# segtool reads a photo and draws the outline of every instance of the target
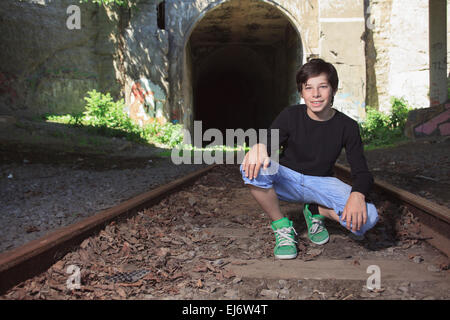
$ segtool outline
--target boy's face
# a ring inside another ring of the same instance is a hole
[[[331,108],[331,104],[334,93],[332,88],[325,73],[323,73],[317,76],[309,78],[306,83],[302,84],[301,94],[306,104],[308,109],[315,114],[319,116],[327,114]]]

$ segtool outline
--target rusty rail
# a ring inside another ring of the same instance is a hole
[[[387,195],[391,200],[399,202],[407,207],[419,220],[421,227],[421,232],[430,244],[437,248],[448,257],[450,257],[450,209],[432,202],[422,197],[413,194],[405,190],[399,188],[379,179],[374,179],[374,191]],[[344,180],[350,182],[351,173],[349,168],[342,165],[336,164],[335,169],[336,174]]]
[[[206,168],[194,172],[186,176],[131,199],[117,206],[100,212],[77,223],[59,229],[54,232],[39,239],[30,242],[18,248],[0,254],[0,294],[4,294],[7,290],[20,283],[47,270],[53,264],[75,248],[86,238],[95,234],[105,227],[110,222],[124,219],[153,204],[207,173],[218,165],[211,165]],[[422,233],[429,243],[450,257],[450,210],[399,188],[393,186],[381,180],[375,179],[375,190],[384,194],[395,201],[399,201],[418,217],[422,227]],[[344,166],[336,164],[335,171],[343,181],[350,182],[350,169]]]
[[[207,167],[187,175],[150,191],[142,194],[111,208],[107,209],[76,223],[59,229],[52,233],[30,242],[20,247],[5,252],[0,255],[0,294],[4,294],[7,290],[20,283],[47,270],[50,266],[76,247],[86,238],[95,234],[105,227],[110,222],[124,219],[153,204],[184,186],[192,182],[205,174],[216,166],[214,164]]]

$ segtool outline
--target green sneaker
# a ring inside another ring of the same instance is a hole
[[[303,212],[307,224],[308,232],[308,236],[311,241],[315,244],[320,245],[325,244],[329,239],[329,235],[327,230],[324,225],[323,221],[325,217],[319,214],[314,215],[310,212],[309,208],[309,204],[305,204]]]
[[[272,222],[271,226],[275,234],[276,244],[274,250],[274,254],[276,258],[281,259],[294,259],[297,255],[297,249],[295,243],[297,243],[294,239],[294,234],[297,234],[293,226],[293,222],[285,217],[281,219],[273,222]]]

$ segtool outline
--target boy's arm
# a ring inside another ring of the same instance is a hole
[[[360,136],[358,124],[354,121],[347,129],[345,134],[344,145],[346,150],[347,160],[349,162],[351,169],[352,181],[353,183],[351,193],[344,209],[341,219],[346,221],[346,228],[353,231],[361,230],[359,229],[366,223],[367,219],[366,196],[367,198],[373,183],[373,177],[368,168],[364,153],[363,144]]]
[[[366,197],[368,197],[373,184],[373,177],[368,168],[367,162],[364,153],[364,148],[360,134],[358,125],[356,121],[352,121],[350,125],[346,127],[346,131],[344,134],[344,145],[346,152],[346,157],[351,169],[352,187],[352,192],[360,192]]]
[[[282,111],[273,122],[267,132],[267,137],[259,137],[259,143],[253,146],[250,150],[245,156],[243,162],[243,169],[249,179],[257,178],[261,165],[266,170],[270,162],[271,150],[272,146],[271,141],[272,137],[271,132],[272,129],[278,129],[279,139],[279,145],[286,141],[289,136],[288,131],[289,110],[286,108],[282,110]]]

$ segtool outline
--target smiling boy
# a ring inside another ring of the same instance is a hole
[[[300,68],[296,77],[297,87],[305,104],[291,106],[284,109],[273,122],[270,129],[279,129],[279,142],[283,149],[279,163],[270,160],[270,136],[267,145],[261,143],[254,145],[246,155],[240,169],[244,182],[248,185],[253,196],[272,221],[271,226],[275,234],[276,242],[274,253],[275,257],[281,259],[291,259],[297,257],[294,224],[280,212],[278,200],[292,202],[305,203],[303,213],[307,225],[308,237],[313,243],[320,245],[325,244],[330,238],[324,223],[324,218],[333,219],[359,237],[375,225],[378,220],[377,210],[373,204],[366,201],[374,180],[368,169],[357,122],[332,107],[338,86],[338,75],[333,65],[321,59],[313,59]],[[333,177],[333,167],[343,148],[345,148],[352,175],[352,187]],[[275,174],[266,173],[269,166],[276,166]]]

